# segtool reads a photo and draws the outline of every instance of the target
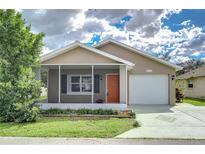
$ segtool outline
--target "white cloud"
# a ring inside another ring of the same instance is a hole
[[[170,62],[173,63],[183,63],[189,60],[190,60],[190,58],[186,56],[177,56],[175,57],[171,57]]]
[[[201,53],[197,51],[196,51],[192,54],[190,55],[194,56],[199,56]]]
[[[51,50],[47,47],[43,47],[41,55],[47,54],[48,53],[54,50]]]
[[[205,51],[205,34],[202,27],[190,26],[191,21],[189,20],[183,22],[180,24],[185,26],[185,27],[175,32],[163,25],[162,20],[166,18],[168,20],[171,15],[180,13],[181,10],[23,10],[22,12],[27,22],[32,24],[32,30],[36,32],[45,32],[46,36],[44,40],[47,46],[43,48],[43,53],[47,53],[56,48],[58,48],[73,41],[78,40],[86,43],[90,41],[94,34],[100,35],[102,40],[111,37],[117,40],[137,48],[148,53],[157,55],[162,58],[168,58],[172,62],[176,63],[179,62],[183,62],[190,59],[189,56],[198,56]],[[128,15],[132,16],[130,21],[126,22],[124,31],[111,25],[111,23],[119,22],[121,18]]]
[[[187,21],[183,21],[180,25],[185,26],[187,26],[191,24],[191,20],[185,20]]]

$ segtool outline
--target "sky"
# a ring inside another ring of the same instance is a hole
[[[158,9],[152,10],[128,10],[124,9],[102,10],[95,9],[81,10],[68,10],[20,10],[27,24],[31,26],[34,33],[44,32],[46,35],[44,39],[45,46],[43,47],[42,54],[45,54],[64,46],[77,40],[88,45],[94,45],[107,38],[111,38],[129,45],[138,49],[141,51],[166,60],[176,64],[187,61],[191,59],[201,59],[205,60],[205,10],[162,10]]]

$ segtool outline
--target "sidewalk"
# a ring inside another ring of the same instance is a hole
[[[28,137],[0,137],[0,145],[181,145],[205,145],[205,140],[165,140],[159,139],[161,140],[151,139],[119,139],[105,138],[107,139],[101,138],[46,138]]]

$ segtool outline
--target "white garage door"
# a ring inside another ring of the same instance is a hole
[[[168,104],[168,75],[130,75],[129,80],[129,103],[132,104]]]

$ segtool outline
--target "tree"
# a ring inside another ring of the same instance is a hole
[[[14,10],[0,10],[0,120],[7,122],[26,122],[35,121],[38,116],[39,109],[36,107],[35,103],[38,99],[40,95],[41,87],[41,82],[36,80],[35,77],[34,69],[37,69],[39,67],[40,57],[39,55],[43,45],[43,41],[42,41],[44,34],[33,34],[31,31],[31,26],[26,26],[25,22],[22,18],[22,15]]]

